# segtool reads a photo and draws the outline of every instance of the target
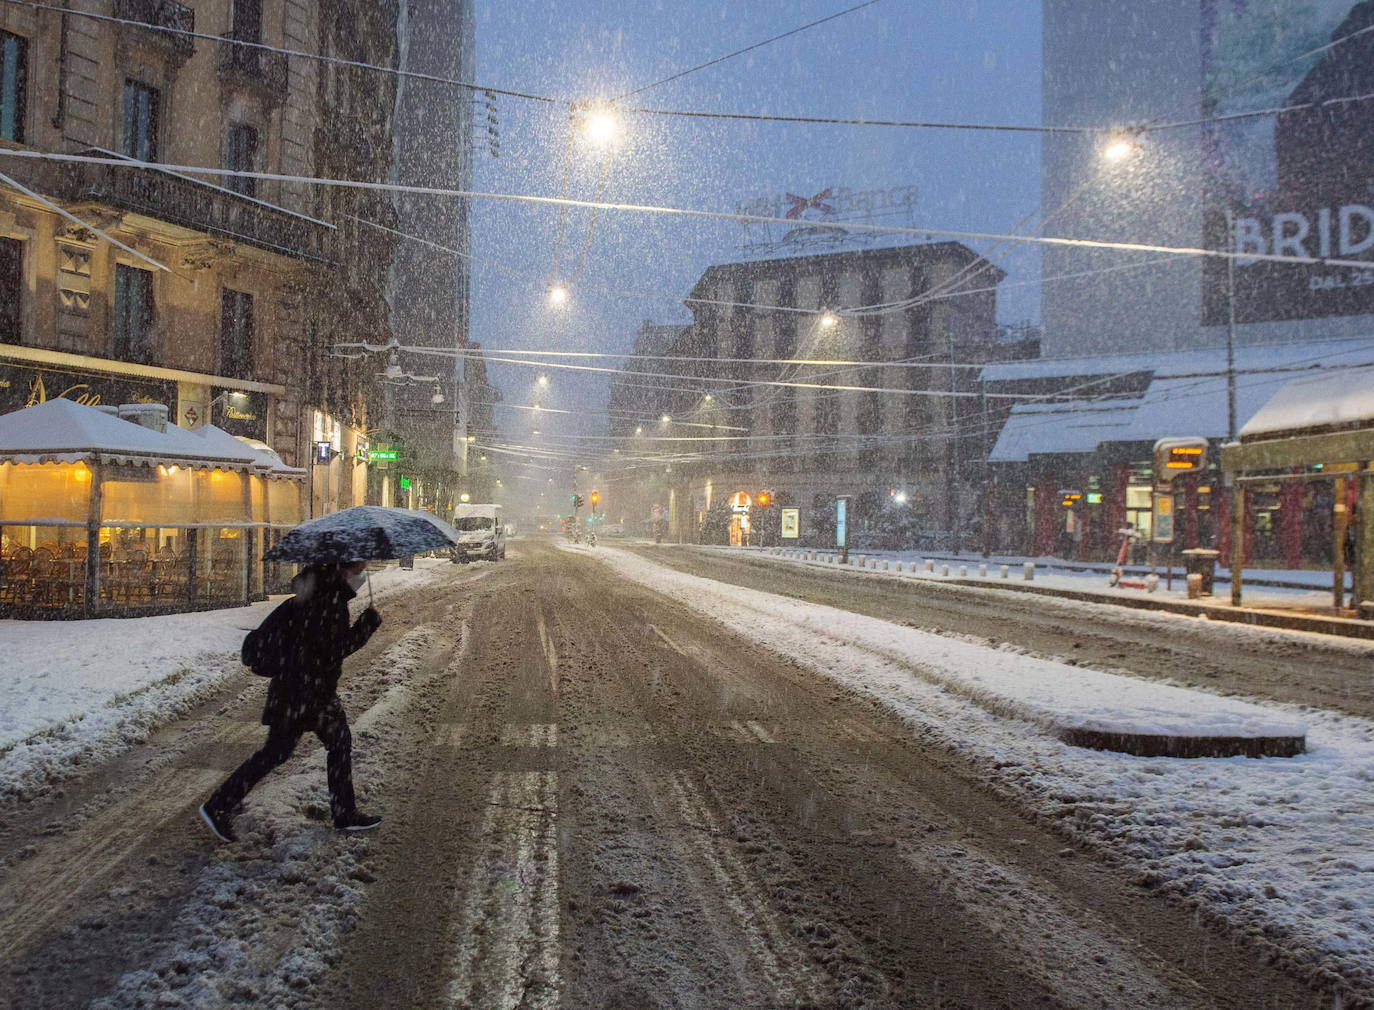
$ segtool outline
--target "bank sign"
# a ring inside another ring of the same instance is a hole
[[[1374,314],[1374,101],[1349,101],[1374,92],[1374,4],[1337,0],[1308,0],[1304,3],[1255,4],[1231,0],[1202,0],[1202,113],[1209,118],[1265,109],[1299,107],[1290,112],[1209,123],[1202,129],[1204,237],[1207,246],[1248,253],[1369,260],[1369,268],[1296,265],[1238,259],[1229,280],[1226,262],[1212,257],[1204,261],[1203,324],[1224,325],[1232,308],[1238,323]]]

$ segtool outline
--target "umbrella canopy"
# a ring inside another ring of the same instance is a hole
[[[303,522],[285,534],[277,546],[267,553],[266,560],[324,564],[400,558],[453,546],[457,540],[429,516],[406,509],[375,506],[357,506]]]

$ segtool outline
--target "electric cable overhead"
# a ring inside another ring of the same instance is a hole
[[[841,18],[862,9],[876,4],[880,0],[867,0],[863,2],[732,52],[678,72],[623,94],[612,100],[613,104],[619,103],[628,98],[726,61],[831,21]]]

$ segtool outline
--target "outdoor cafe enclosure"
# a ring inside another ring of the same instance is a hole
[[[112,411],[57,398],[0,417],[0,610],[13,616],[75,617],[132,612],[191,610],[249,602],[277,589],[290,573],[285,566],[262,562],[263,552],[302,518],[303,469],[286,467],[270,449],[249,444],[210,425],[191,432],[165,423],[165,407],[141,405],[119,409],[144,423],[121,418]]]

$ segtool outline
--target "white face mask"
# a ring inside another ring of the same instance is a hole
[[[367,576],[365,572],[349,578],[347,581],[348,586],[356,592],[362,587],[366,580]]]

